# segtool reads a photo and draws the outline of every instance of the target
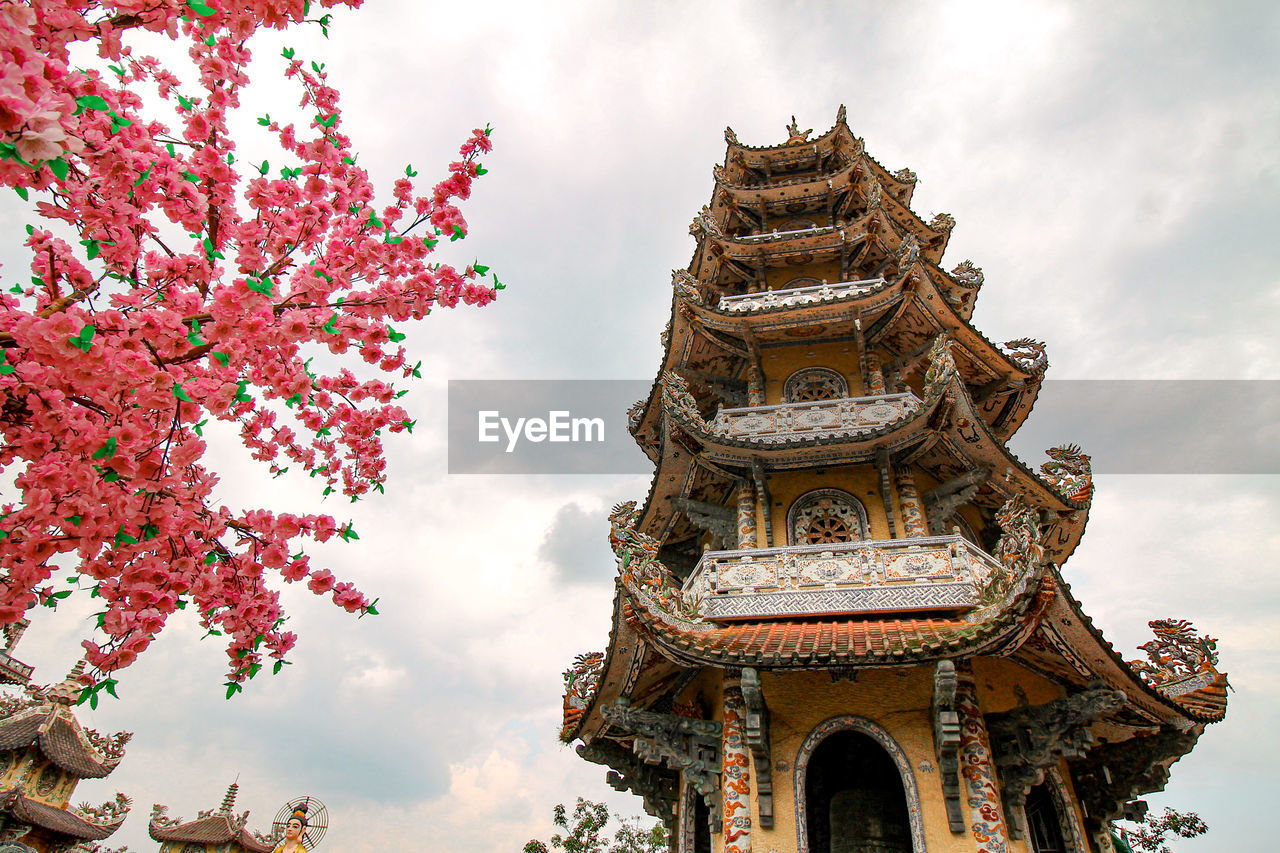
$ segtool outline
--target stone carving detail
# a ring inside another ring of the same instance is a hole
[[[166,827],[179,825],[185,821],[180,817],[170,817],[168,814],[168,805],[154,804],[150,816],[150,823],[155,826],[162,827]]]
[[[598,739],[589,744],[579,745],[576,751],[579,756],[590,762],[610,767],[605,779],[611,787],[621,792],[633,792],[642,797],[644,808],[647,813],[662,820],[670,831],[674,832],[676,824],[676,804],[678,795],[679,775],[671,770],[646,764],[629,751],[614,742]]]
[[[1094,737],[1088,726],[1094,721],[1105,718],[1123,707],[1126,697],[1122,691],[1109,689],[1097,684],[1080,693],[1037,706],[1026,706],[1005,712],[986,715],[996,765],[1001,779],[1001,792],[1011,837],[1022,838],[1025,832],[1025,802],[1030,789],[1044,780],[1045,771],[1058,763],[1060,758],[1075,759],[1082,758],[1094,743]]]
[[[625,584],[649,598],[661,609],[673,614],[681,613],[685,610],[679,588],[672,573],[657,557],[659,545],[655,539],[635,529],[639,514],[634,501],[616,505],[610,515],[610,545],[618,560],[620,574]]]
[[[604,667],[604,654],[599,652],[592,652],[577,655],[570,668],[562,674],[565,686],[563,699],[564,711],[564,726],[561,733],[563,739],[577,722],[594,699]]]
[[[1148,657],[1147,661],[1136,660],[1127,662],[1148,684],[1170,695],[1179,695],[1210,683],[1218,673],[1216,667],[1219,661],[1216,639],[1197,632],[1189,620],[1161,619],[1147,623],[1155,634],[1155,638],[1139,647]],[[1197,678],[1204,682],[1187,690],[1178,690]]]
[[[627,411],[629,429],[634,433],[639,426],[641,422],[647,400],[641,399],[635,402]]]
[[[897,261],[900,273],[918,261],[920,254],[920,243],[914,232],[908,232],[903,238],[897,252]]]
[[[822,401],[839,399],[848,397],[848,383],[841,374],[828,368],[815,367],[802,369],[792,374],[784,384],[784,399],[790,403]]]
[[[709,429],[685,380],[676,371],[668,370],[663,373],[662,384],[664,403],[667,408],[675,410],[686,417],[694,427],[705,431]]]
[[[960,750],[961,772],[967,794],[966,801],[969,807],[970,827],[975,844],[976,853],[1007,853],[1008,847],[1005,824],[1001,814],[1000,801],[987,733],[973,683],[967,679],[957,687],[956,707],[961,723],[961,741]]]
[[[718,550],[734,547],[737,543],[737,513],[733,508],[680,497],[675,500],[676,505],[696,527],[712,535],[714,547]]]
[[[714,239],[723,239],[724,235],[720,225],[716,220],[711,211],[709,206],[704,205],[689,227],[689,233],[696,238],[700,238],[704,236],[709,236]]]
[[[926,372],[924,382],[924,390],[926,398],[932,398],[941,393],[945,387],[958,372],[953,357],[950,352],[950,345],[945,335],[938,335],[934,340],[928,351],[927,355],[929,366]]]
[[[899,182],[913,184],[917,182],[918,178],[917,174],[911,168],[903,167],[892,173],[894,178]]]
[[[1073,444],[1067,444],[1048,449],[1045,453],[1050,457],[1050,461],[1042,464],[1041,471],[1054,487],[1070,500],[1081,503],[1087,503],[1092,497],[1092,478],[1090,457],[1082,452],[1080,446]]]
[[[843,398],[778,404],[763,406],[720,409],[710,425],[710,430],[721,436],[764,444],[784,444],[791,441],[818,438],[829,439],[854,437],[885,428],[917,412],[922,403],[911,391],[876,397]]]
[[[723,725],[717,721],[695,719],[677,715],[659,714],[619,705],[601,707],[601,715],[610,726],[628,734],[634,734],[633,753],[645,764],[677,771],[702,797],[713,815],[719,816],[720,760],[720,740],[723,733]]]
[[[751,853],[751,831],[749,761],[743,728],[745,705],[741,690],[733,686],[727,686],[724,695],[724,720],[721,757],[722,761],[721,784],[723,812],[723,853]]]
[[[104,735],[95,730],[86,728],[82,730],[90,744],[101,754],[109,760],[118,760],[122,758],[125,752],[125,747],[132,737],[133,733],[125,731],[116,733],[112,735]]]
[[[960,285],[973,290],[980,288],[984,281],[984,275],[982,269],[974,264],[971,260],[966,259],[951,270],[950,275]]]
[[[793,114],[791,123],[787,127],[788,137],[787,144],[797,144],[809,141],[809,136],[814,132],[812,128],[803,131],[799,131],[797,119]]]
[[[744,668],[741,677],[741,689],[746,704],[745,723],[745,737],[754,759],[759,817],[761,826],[769,829],[774,825],[771,746],[769,735],[769,713],[763,695],[758,672],[752,668]]]
[[[814,545],[850,542],[865,539],[867,535],[867,523],[866,514],[861,502],[848,493],[837,489],[821,489],[806,494],[793,504],[788,515],[788,536],[792,545]]]
[[[1045,343],[1031,338],[1021,338],[1005,342],[1003,346],[1011,360],[1025,371],[1036,374],[1043,374],[1049,366]]]
[[[703,305],[703,297],[696,279],[685,270],[675,270],[672,274],[673,287],[679,297],[688,301],[695,305]]]
[[[954,663],[949,660],[938,661],[935,671],[932,709],[934,745],[940,771],[946,811],[950,830],[954,833],[964,832],[965,827],[960,798],[959,752],[961,741],[960,721],[955,702],[958,679]]]
[[[989,469],[979,468],[968,471],[960,476],[941,484],[926,494],[923,498],[929,530],[940,533],[948,528],[946,522],[952,518],[959,507],[969,502],[977,492],[980,486],[989,477]]]
[[[39,704],[38,700],[19,694],[4,694],[0,696],[0,718],[6,718],[28,708],[33,707]]]
[[[822,283],[775,290],[760,291],[721,297],[717,307],[719,311],[730,313],[750,313],[768,310],[776,310],[848,300],[871,293],[884,284],[884,279],[873,279],[826,284]]]
[[[1140,736],[1115,744],[1106,744],[1093,750],[1082,760],[1072,764],[1073,786],[1091,823],[1097,820],[1103,824],[1120,817],[1127,803],[1142,795],[1163,790],[1169,778],[1169,765],[1193,749],[1199,734],[1193,730],[1187,733],[1165,731],[1149,736]]]
[[[132,803],[131,799],[121,793],[117,793],[114,799],[98,806],[94,806],[87,802],[81,804],[71,809],[72,813],[88,822],[98,825],[106,825],[122,821],[129,811]]]
[[[736,134],[731,127],[726,126],[724,133],[724,136],[726,144],[736,146],[740,144]]]
[[[1039,512],[1027,504],[1020,494],[1016,494],[1004,503],[996,513],[996,520],[1003,532],[997,544],[995,555],[1001,568],[1000,572],[994,572],[980,591],[980,599],[987,604],[1002,600],[1016,585],[1019,580],[1037,570],[1045,560],[1045,552],[1039,522]]]
[[[938,213],[933,217],[929,223],[929,228],[933,231],[941,233],[948,233],[953,230],[957,223],[954,217],[947,213]]]

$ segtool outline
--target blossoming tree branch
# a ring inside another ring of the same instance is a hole
[[[490,144],[488,128],[471,133],[443,182],[420,192],[408,167],[388,202],[380,205],[343,129],[338,95],[321,65],[283,52],[284,75],[298,86],[306,123],[258,118],[276,143],[275,162],[240,152],[227,124],[248,83],[249,41],[257,29],[330,24],[303,0],[0,0],[0,180],[33,206],[45,227],[27,227],[31,272],[0,294],[0,465],[21,498],[4,506],[0,520],[0,623],[11,623],[41,604],[53,606],[83,580],[103,605],[94,638],[83,643],[98,679],[83,697],[92,699],[146,648],[176,611],[186,609],[228,643],[228,696],[268,663],[278,671],[293,644],[271,578],[303,583],[350,612],[376,613],[373,601],[309,560],[305,543],[357,536],[330,516],[227,508],[212,497],[218,478],[208,465],[204,428],[213,419],[234,425],[244,446],[274,474],[301,468],[322,491],[355,498],[382,488],[387,471],[381,435],[412,429],[394,383],[415,375],[394,325],[423,318],[435,306],[487,305],[502,284],[485,284],[486,267],[461,270],[429,261],[438,242],[463,238],[468,227],[455,202],[467,198]],[[125,44],[134,30],[161,34],[187,47],[199,85],[185,86],[171,69]],[[70,51],[97,50],[102,70],[77,69]],[[336,368],[322,371],[307,357],[322,348]],[[144,112],[144,97],[168,110],[161,118]],[[317,6],[359,6],[361,0],[322,0]]]

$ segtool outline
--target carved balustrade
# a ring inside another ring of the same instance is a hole
[[[883,278],[850,281],[747,293],[721,297],[717,310],[732,313],[748,313],[768,309],[787,308],[827,303],[854,298],[872,292],[885,283]]]
[[[927,537],[705,552],[682,589],[686,601],[695,601],[699,614],[710,619],[737,619],[783,616],[841,614],[907,610],[970,609],[977,604],[977,590],[1000,566],[997,560],[958,534]]]
[[[806,436],[829,437],[851,436],[873,431],[902,418],[918,409],[922,403],[911,391],[872,397],[842,398],[750,407],[721,409],[711,423],[712,430],[725,437],[769,443],[781,443]]]

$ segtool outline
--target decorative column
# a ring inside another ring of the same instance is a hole
[[[1008,849],[1008,836],[1003,817],[1003,810],[985,723],[977,700],[976,689],[970,672],[959,673],[954,703],[960,719],[960,768],[969,807],[970,826],[976,845],[976,853],[1005,853]]]
[[[873,355],[867,355],[866,360],[867,365],[866,380],[866,386],[867,396],[883,396],[888,394],[881,364],[878,358]]]
[[[737,494],[737,549],[749,549],[757,547],[756,532],[756,504],[754,487],[750,480],[744,480],[739,483]]]
[[[907,538],[928,537],[928,529],[922,502],[912,474],[906,465],[895,469],[899,501],[903,518],[904,533]]]
[[[724,698],[724,719],[721,755],[722,759],[721,783],[722,801],[723,853],[751,853],[751,825],[749,759],[744,729],[746,706],[739,679],[726,679]]]
[[[761,371],[758,365],[753,363],[749,367],[747,371],[748,391],[748,405],[753,407],[765,405],[765,396],[763,376]]]

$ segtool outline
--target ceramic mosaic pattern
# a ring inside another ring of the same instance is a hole
[[[1064,779],[1057,768],[1051,768],[1046,771],[1045,780],[1051,792],[1068,852],[1069,853],[1090,853],[1084,840],[1085,836],[1076,810],[1071,801]]]
[[[851,299],[872,292],[884,284],[884,279],[872,279],[863,281],[838,283],[832,285],[822,284],[720,297],[717,310],[729,313],[749,313],[771,309],[782,309]]]
[[[904,530],[907,537],[918,538],[927,536],[928,532],[922,504],[914,479],[909,471],[901,470],[897,476],[900,505],[903,517]]]
[[[728,409],[721,409],[711,424],[714,433],[730,438],[745,439],[762,443],[783,443],[794,438],[853,436],[875,430],[915,412],[922,403],[913,393],[882,394],[873,397],[836,399]]]
[[[725,690],[722,753],[723,853],[751,853],[751,823],[749,761],[748,748],[744,733],[745,701],[740,689],[731,686]]]
[[[737,544],[739,548],[753,548],[756,544],[756,512],[754,488],[749,483],[743,483],[737,490]]]
[[[884,729],[867,719],[855,716],[841,716],[832,718],[818,725],[805,739],[796,758],[793,780],[798,853],[809,853],[807,833],[807,802],[806,779],[809,762],[818,746],[825,738],[838,731],[851,730],[867,735],[878,743],[890,756],[899,772],[907,805],[911,831],[913,853],[927,853],[919,793],[912,768],[903,750]]]
[[[961,680],[956,693],[956,708],[961,718],[961,740],[960,753],[961,773],[970,810],[972,834],[977,845],[975,853],[1008,853],[1007,835],[1002,814],[1001,803],[985,727],[972,683]]]

